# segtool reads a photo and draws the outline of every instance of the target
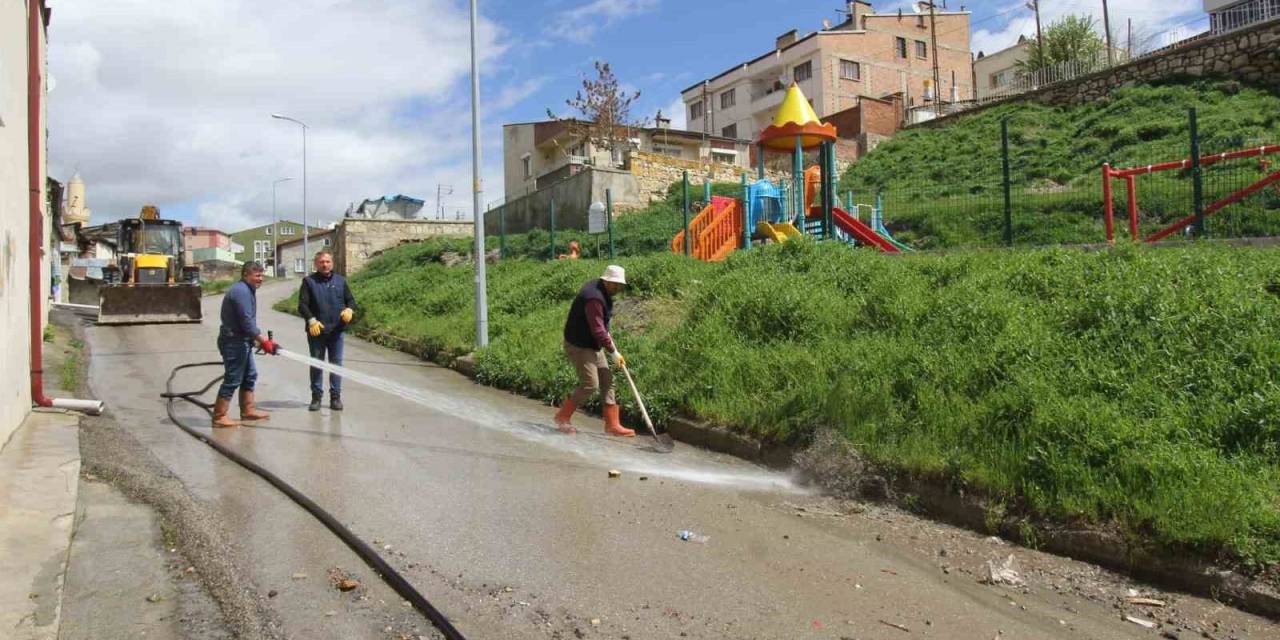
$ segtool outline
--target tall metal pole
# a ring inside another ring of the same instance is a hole
[[[1114,52],[1112,42],[1112,34],[1110,26],[1108,4],[1107,0],[1102,0],[1104,23],[1105,37],[1107,52],[1108,67],[1113,66],[1114,62],[1113,58]]]
[[[1044,66],[1044,47],[1039,0],[1032,0],[1032,7],[1035,13],[1037,40],[1037,47],[1036,48],[1038,60],[1036,62],[1037,68]]]
[[[1011,186],[1008,140],[1008,118],[1004,117],[1001,121],[1002,178],[1002,185],[1004,205],[1004,241],[1007,246],[1013,246],[1012,219]]]
[[[1196,236],[1201,238],[1206,237],[1206,233],[1203,200],[1203,176],[1200,159],[1200,149],[1197,119],[1197,112],[1195,107],[1190,107],[1189,112],[1189,117],[1191,164],[1193,183],[1193,204],[1195,219],[1195,228]]]
[[[280,114],[275,113],[270,115],[273,118],[292,122],[299,125],[302,129],[302,166],[303,170],[302,185],[302,202],[303,252],[304,256],[309,256],[309,229],[307,217],[307,165],[306,136],[308,125],[297,119]]]
[[[475,241],[475,304],[476,326],[476,347],[484,347],[488,346],[488,331],[484,221],[482,202],[481,158],[479,101],[480,97],[478,60],[476,52],[476,31],[478,19],[477,0],[470,0],[470,43],[471,65],[472,121],[473,191],[473,217]]]
[[[279,263],[278,244],[279,229],[278,225],[276,187],[283,182],[291,181],[293,177],[286,177],[274,181],[272,185],[272,192],[273,196],[272,203],[273,222],[272,229],[272,246],[273,250],[272,255],[272,268],[274,277],[280,277]]]
[[[930,28],[933,53],[933,72],[934,94],[934,105],[941,104],[940,67],[939,68],[935,8],[936,0],[930,2]],[[935,106],[935,115],[937,110]]]

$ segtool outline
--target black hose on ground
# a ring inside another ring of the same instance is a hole
[[[198,398],[223,379],[221,375],[199,390],[179,393],[173,391],[173,381],[180,370],[224,365],[221,361],[181,365],[173,369],[166,383],[166,391],[162,396],[166,401],[166,411],[171,421],[185,432],[273,485],[323,524],[349,547],[395,591],[421,613],[449,640],[466,640],[445,615],[437,609],[371,547],[308,497],[271,472],[183,422],[175,415],[174,404],[177,400],[186,401],[211,413],[212,405]]]

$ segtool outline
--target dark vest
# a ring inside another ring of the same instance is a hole
[[[600,300],[603,304],[604,313],[603,318],[606,329],[608,329],[612,314],[613,300],[604,287],[602,279],[595,279],[585,283],[571,305],[564,329],[564,338],[568,343],[581,348],[596,350],[602,349],[603,345],[598,344],[588,325],[586,310],[587,302],[591,300]]]
[[[323,333],[329,333],[346,330],[340,319],[340,314],[345,305],[345,294],[346,286],[345,279],[340,275],[333,272],[327,280],[319,278],[316,273],[305,276],[303,286],[307,287],[311,294],[312,302],[311,310],[315,318],[324,325]]]

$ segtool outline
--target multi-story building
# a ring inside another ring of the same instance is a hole
[[[504,125],[504,184],[507,201],[527,195],[578,173],[587,167],[624,167],[630,150],[658,154],[683,160],[708,161],[750,167],[750,141],[739,138],[733,130],[712,135],[670,128],[669,121],[659,114],[654,127],[640,127],[632,130],[627,149],[603,149],[575,135],[573,122],[557,120]]]
[[[1204,11],[1210,15],[1210,32],[1214,34],[1223,33],[1273,19],[1280,19],[1280,0],[1203,0]]]
[[[982,101],[997,96],[1010,90],[1023,71],[1020,67],[1021,63],[1031,58],[1031,44],[1024,36],[1020,36],[1017,44],[990,54],[979,52],[973,63],[973,73],[976,84],[976,99]]]
[[[304,277],[310,271],[314,254],[322,249],[333,250],[334,230],[330,229],[312,233],[307,239],[311,256],[306,256],[303,251],[303,242],[301,236],[279,244],[280,263],[284,269],[278,275],[285,278]]]
[[[241,262],[256,261],[267,267],[269,273],[275,273],[276,261],[273,256],[273,250],[275,246],[296,238],[301,238],[303,225],[294,221],[281,220],[274,224],[268,224],[231,233],[231,241],[240,247],[240,251],[235,253],[235,260]],[[323,230],[313,227],[311,233],[316,233]],[[274,236],[278,228],[278,238]]]
[[[900,94],[906,107],[974,98],[970,44],[970,13],[929,6],[927,2],[918,3],[915,12],[876,13],[870,3],[859,0],[847,3],[845,22],[802,36],[794,29],[778,37],[772,50],[685,89],[682,94],[689,130],[752,139],[770,122],[790,83],[799,83],[820,118],[855,107],[862,97],[879,98]]]

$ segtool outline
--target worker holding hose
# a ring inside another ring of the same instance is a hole
[[[258,328],[256,321],[256,290],[262,285],[264,269],[260,263],[252,261],[243,264],[241,278],[226,291],[221,308],[221,324],[217,341],[217,346],[223,360],[225,372],[213,410],[213,428],[239,427],[239,422],[228,417],[231,399],[239,390],[240,415],[241,421],[263,421],[269,419],[269,415],[258,411],[255,406],[254,390],[257,376],[253,353],[255,343],[267,354],[276,355],[279,347]]]
[[[602,400],[606,434],[633,438],[635,431],[621,426],[620,413],[612,383],[612,376],[606,356],[606,351],[618,366],[625,367],[625,361],[608,331],[615,297],[626,285],[624,268],[609,264],[601,277],[585,283],[571,304],[564,328],[564,353],[577,373],[579,384],[569,398],[565,399],[555,418],[558,431],[571,434],[577,432],[570,422],[574,411],[594,393],[598,391]]]
[[[298,314],[305,319],[310,356],[315,359],[341,365],[343,361],[343,334],[353,318],[355,299],[344,277],[333,272],[333,256],[328,250],[321,250],[315,254],[314,261],[315,272],[304,278],[299,291]],[[323,394],[323,370],[312,366],[310,370],[311,396],[309,411],[320,411]],[[343,410],[341,395],[341,376],[330,371],[329,377],[330,407],[334,412]]]

